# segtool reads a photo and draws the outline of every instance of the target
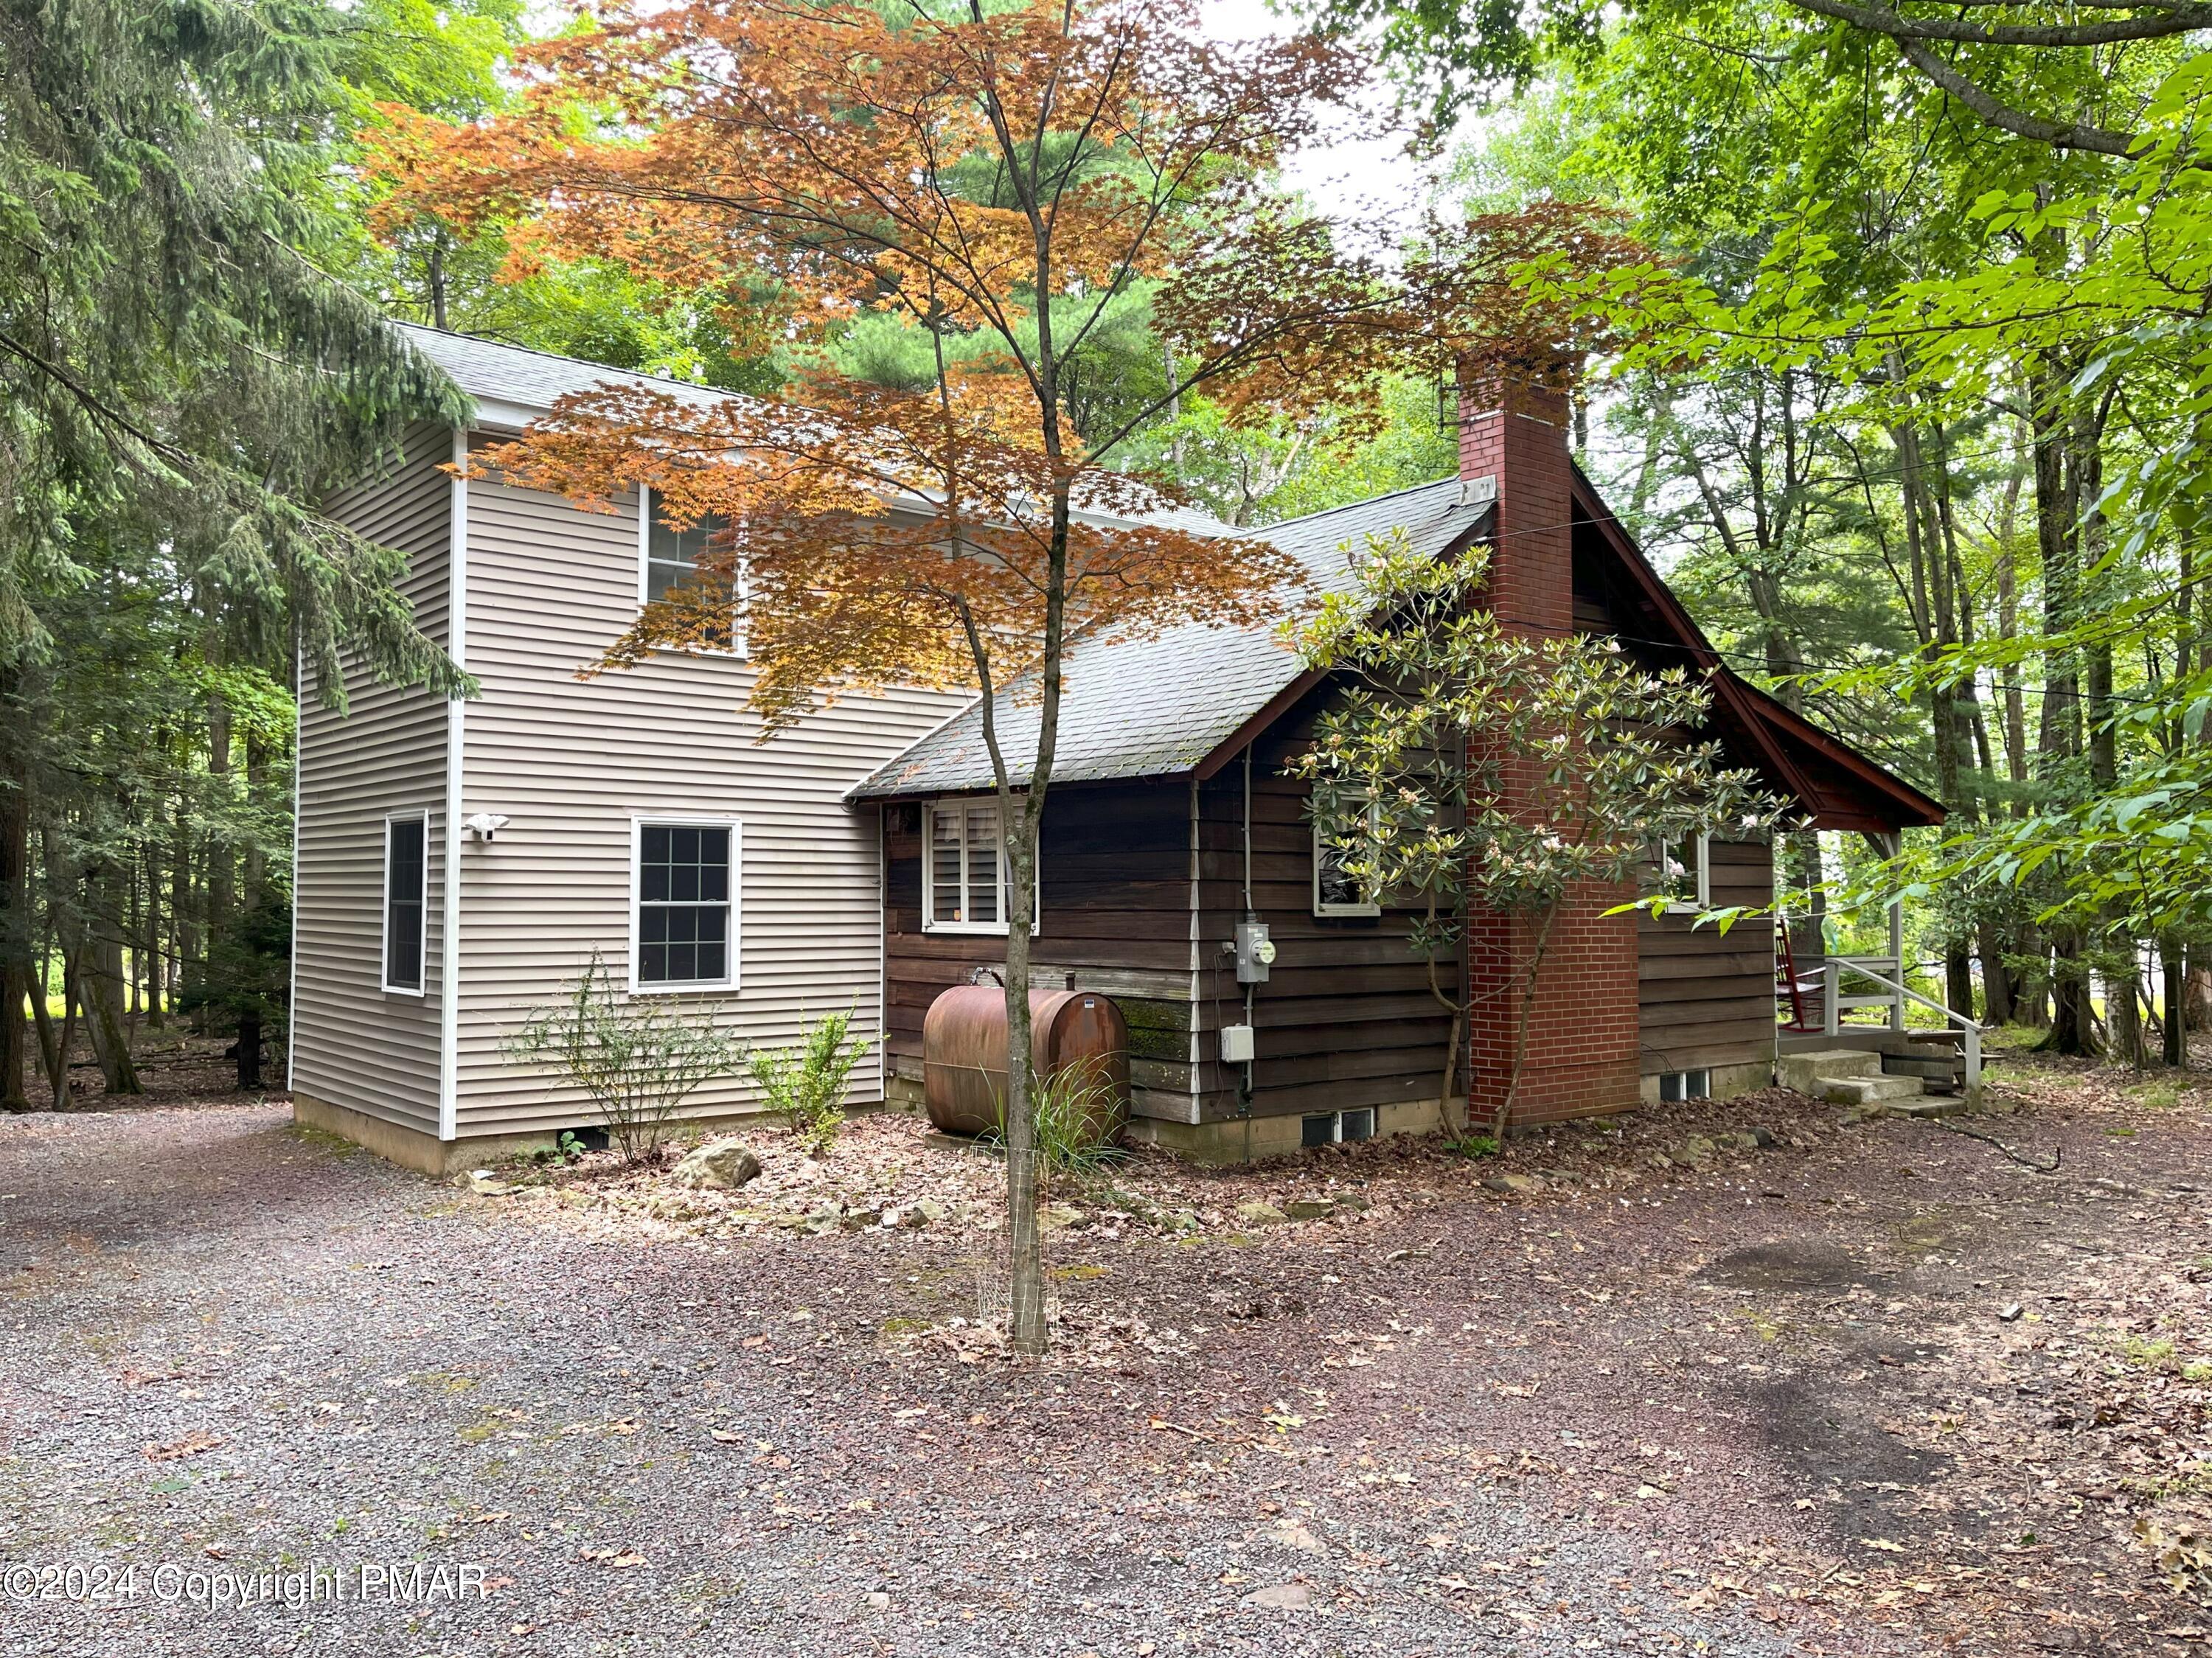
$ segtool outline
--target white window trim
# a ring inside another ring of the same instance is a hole
[[[629,867],[628,991],[632,996],[738,992],[741,978],[742,821],[730,817],[677,813],[648,813],[632,816]],[[730,834],[730,878],[726,976],[718,980],[641,981],[641,858],[642,830],[647,826],[726,829]]]
[[[1710,834],[1701,833],[1695,837],[1694,899],[1669,899],[1665,907],[1665,913],[1672,914],[1697,914],[1711,908]],[[1660,874],[1662,884],[1666,878],[1664,862],[1666,842],[1662,840],[1660,848],[1661,865]]]
[[[1311,823],[1311,908],[1315,917],[1379,917],[1382,908],[1377,902],[1352,904],[1325,903],[1322,896],[1321,880],[1324,841],[1320,823],[1316,820]],[[1379,806],[1371,799],[1366,807],[1370,832],[1379,830]]]
[[[380,889],[380,985],[383,993],[422,999],[425,996],[428,979],[428,812],[419,809],[386,814],[382,822],[382,878]],[[419,983],[413,986],[395,985],[390,981],[392,872],[392,825],[403,822],[419,823],[422,827],[422,884],[418,904],[420,939],[418,946]]]
[[[695,651],[659,645],[654,648],[672,655],[691,655],[742,661],[747,659],[746,613],[750,588],[745,562],[741,558],[738,562],[736,588],[731,620],[731,644],[727,648],[700,647]],[[648,602],[651,556],[651,530],[653,520],[653,493],[648,486],[639,485],[640,501],[636,600],[641,615]]]
[[[953,795],[921,801],[921,830],[923,886],[922,908],[924,932],[1003,937],[1010,932],[1010,920],[1005,918],[996,922],[939,921],[934,919],[934,859],[933,854],[932,814],[940,807],[980,802],[999,805],[996,795]],[[1033,884],[1031,937],[1041,934],[1042,905],[1042,850],[1041,846]],[[1001,878],[1001,911],[1006,910],[1011,888],[1010,867],[1006,856],[1005,826],[1002,821],[1000,847]],[[965,816],[962,816],[964,867]]]

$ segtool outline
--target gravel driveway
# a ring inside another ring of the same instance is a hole
[[[2181,1327],[2164,1306],[2208,1247],[2202,1203],[2183,1181],[2212,1132],[2186,1110],[2112,1133],[2115,1108],[2045,1110],[2033,1133],[2070,1146],[2063,1175],[2038,1177],[1929,1124],[1878,1123],[1626,1187],[1465,1196],[1254,1236],[1061,1240],[1055,1258],[1070,1304],[1131,1312],[1177,1339],[1089,1363],[969,1363],[899,1333],[943,1314],[968,1260],[957,1238],[895,1230],[681,1241],[612,1238],[420,1178],[296,1132],[268,1104],[0,1120],[0,1649],[10,1653],[1547,1654],[2187,1650],[2186,1619],[2128,1540],[2129,1509],[2082,1501],[2056,1444],[2090,1439],[2061,1418],[2100,1372],[2068,1364],[2083,1317],[2167,1319],[2169,1382],[2203,1332],[2199,1290]],[[2202,1449],[2203,1410],[2159,1441],[2177,1459]]]

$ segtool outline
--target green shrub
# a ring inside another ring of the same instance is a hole
[[[681,1005],[657,997],[628,997],[618,991],[599,952],[594,950],[584,974],[572,983],[563,1001],[534,1009],[526,1024],[501,1045],[511,1063],[550,1065],[588,1096],[600,1113],[611,1141],[627,1164],[659,1161],[669,1123],[684,1099],[704,1080],[734,1069],[745,1048],[714,1027],[711,1011],[687,1015]]]
[[[780,1117],[811,1157],[821,1157],[834,1143],[842,1125],[843,1101],[850,1073],[872,1044],[868,1040],[852,1040],[849,1030],[853,1012],[849,1010],[823,1018],[810,1028],[802,1044],[789,1049],[753,1051],[749,1060],[750,1073],[771,1111]]]

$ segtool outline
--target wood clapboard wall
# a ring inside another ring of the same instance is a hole
[[[1140,1114],[1186,1122],[1219,1121],[1239,1114],[1239,1069],[1217,1061],[1218,1029],[1243,1019],[1243,996],[1226,945],[1243,914],[1243,766],[1234,762],[1194,796],[1188,779],[1058,786],[1048,799],[1040,849],[1041,917],[1033,950],[1037,988],[1067,983],[1114,996],[1132,1028],[1133,1108]],[[1297,712],[1255,747],[1253,792],[1254,902],[1279,948],[1269,981],[1256,994],[1253,1114],[1275,1115],[1435,1098],[1441,1078],[1450,1019],[1428,991],[1425,965],[1407,947],[1413,912],[1390,910],[1379,918],[1316,918],[1312,913],[1312,841],[1304,783],[1283,774],[1283,763],[1310,732],[1310,709]],[[1003,936],[927,932],[922,926],[921,812],[915,804],[891,804],[885,809],[887,1039],[895,1068],[908,1078],[921,1075],[923,1018],[937,994],[1006,958]],[[1441,967],[1448,991],[1459,981],[1456,958]]]
[[[1640,1072],[1646,1075],[1771,1061],[1776,1044],[1772,926],[1765,916],[1744,920],[1723,935],[1713,926],[1692,928],[1688,915],[1652,916],[1646,912],[1638,920]],[[1711,902],[1716,906],[1764,906],[1772,902],[1772,848],[1767,843],[1715,841],[1709,844]]]
[[[1032,945],[1034,988],[1056,988],[1068,982],[1112,996],[1130,1023],[1133,1107],[1141,1114],[1189,1121],[1192,973],[1189,783],[1175,780],[1055,787],[1048,799],[1040,848],[1041,921]],[[921,810],[912,803],[892,803],[884,812],[886,1042],[894,1067],[909,1078],[921,1074],[923,1020],[934,998],[982,968],[1004,966],[1004,935],[932,932],[923,927]]]
[[[1313,835],[1306,809],[1309,785],[1284,773],[1286,761],[1306,745],[1328,693],[1316,692],[1254,744],[1251,765],[1253,903],[1277,947],[1277,957],[1255,998],[1255,1054],[1251,1111],[1259,1117],[1436,1099],[1440,1087],[1451,1019],[1430,991],[1426,963],[1407,943],[1415,911],[1388,908],[1377,917],[1318,917],[1313,914]],[[1204,1121],[1231,1117],[1240,1110],[1238,1068],[1218,1062],[1218,1029],[1243,1019],[1243,996],[1231,957],[1221,947],[1243,914],[1244,765],[1233,761],[1200,789],[1200,1086]],[[1456,955],[1439,963],[1439,979],[1448,995],[1458,993],[1462,972]]]

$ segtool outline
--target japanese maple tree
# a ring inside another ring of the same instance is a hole
[[[1046,1334],[1036,1225],[1028,987],[1038,833],[1058,742],[1065,643],[1077,629],[1124,636],[1191,622],[1251,624],[1296,592],[1296,570],[1267,542],[1193,528],[1170,483],[1114,467],[1114,452],[1177,395],[1206,388],[1236,414],[1261,419],[1321,400],[1358,415],[1381,367],[1434,336],[1432,299],[1490,292],[1438,280],[1435,258],[1399,264],[1347,251],[1338,232],[1268,191],[1270,171],[1360,79],[1340,48],[1316,38],[1231,45],[1205,39],[1179,0],[952,8],[718,1],[599,11],[592,28],[526,52],[531,82],[508,113],[461,126],[395,111],[381,161],[391,213],[532,219],[518,247],[612,260],[672,289],[705,294],[776,289],[778,305],[730,319],[794,343],[804,362],[783,404],[605,385],[568,399],[520,440],[483,458],[514,481],[601,504],[643,483],[674,523],[724,520],[696,590],[651,605],[598,665],[622,666],[655,647],[714,645],[742,571],[753,704],[775,730],[825,697],[906,683],[975,688],[1006,830],[1009,1187],[1015,1345],[1036,1351]],[[1079,427],[1069,398],[1116,307],[1146,305],[1177,367],[1158,402],[1122,398],[1111,418]],[[934,370],[921,389],[888,387],[832,374],[804,349],[872,312],[918,331]],[[1040,710],[1034,752],[1008,752],[991,699],[1006,688]],[[1586,227],[1527,240],[1556,247]]]

